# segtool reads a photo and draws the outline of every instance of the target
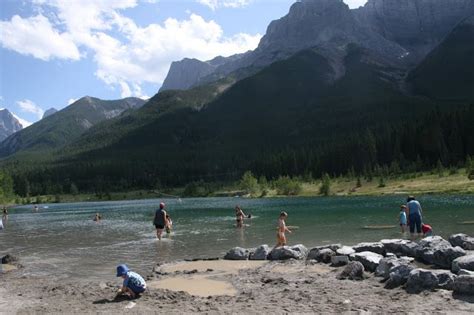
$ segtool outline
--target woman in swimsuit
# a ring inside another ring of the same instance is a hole
[[[236,225],[238,228],[242,228],[243,226],[243,220],[246,215],[245,214],[238,204],[235,208],[236,216]]]
[[[276,247],[285,246],[287,242],[285,232],[292,233],[287,227],[285,221],[288,216],[289,215],[285,212],[283,210],[280,214],[278,221],[277,243]]]

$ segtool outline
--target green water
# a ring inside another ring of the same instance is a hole
[[[126,263],[139,272],[149,273],[155,263],[179,259],[203,257],[221,257],[230,248],[235,246],[252,247],[265,243],[273,246],[275,242],[276,224],[279,212],[283,210],[289,213],[287,224],[300,227],[287,237],[290,244],[302,243],[308,247],[337,242],[349,245],[364,241],[375,241],[385,238],[401,238],[398,223],[399,205],[405,201],[403,195],[382,197],[245,199],[237,198],[212,198],[172,200],[164,200],[174,223],[174,231],[170,237],[158,242],[151,222],[155,208],[161,200],[146,200],[92,203],[53,204],[40,207],[39,213],[34,213],[31,206],[12,209],[4,230],[0,231],[0,255],[11,253],[19,255],[25,267],[23,274],[50,274],[61,277],[113,279],[113,270],[118,263]],[[474,234],[474,225],[459,224],[464,221],[474,221],[474,195],[462,196],[425,196],[418,198],[424,208],[424,221],[432,225],[435,234],[446,237],[454,233]],[[253,218],[245,221],[246,226],[242,229],[235,228],[234,207],[237,203],[241,205],[245,212],[252,214]],[[391,229],[371,230],[362,228],[369,225],[394,225]],[[99,211],[105,219],[98,224],[92,221],[93,215]]]

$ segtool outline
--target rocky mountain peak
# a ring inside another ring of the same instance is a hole
[[[7,109],[0,109],[0,141],[2,141],[9,136],[14,133],[22,129],[23,129],[23,127],[19,121],[19,120],[15,118],[13,114]]]
[[[42,119],[46,118],[46,117],[50,116],[58,111],[58,110],[54,108],[49,108],[51,109],[46,110],[43,115]]]

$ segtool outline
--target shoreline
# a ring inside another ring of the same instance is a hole
[[[122,280],[108,282],[97,280],[83,281],[63,280],[58,283],[52,276],[22,276],[14,270],[1,274],[0,306],[8,305],[9,313],[54,312],[81,313],[124,313],[132,310],[138,313],[155,313],[165,311],[172,314],[208,312],[212,314],[233,313],[337,313],[346,312],[405,313],[414,312],[471,314],[474,307],[474,291],[469,294],[459,294],[458,280],[471,281],[470,290],[474,290],[474,275],[462,275],[464,271],[451,272],[449,268],[440,266],[448,261],[463,267],[458,258],[466,257],[474,259],[474,238],[463,234],[457,234],[450,237],[449,242],[439,237],[428,237],[417,243],[399,239],[382,240],[374,243],[361,243],[352,247],[333,244],[306,249],[303,245],[287,246],[275,249],[265,248],[264,255],[260,255],[264,246],[252,249],[235,248],[230,250],[223,259],[204,259],[180,260],[156,265],[146,277],[147,290],[139,299],[115,298],[115,293]],[[393,287],[393,274],[400,271],[400,267],[410,269],[404,281]],[[438,279],[435,283],[427,283],[425,276],[416,278],[420,272],[432,275]],[[436,251],[443,253],[438,257],[432,255]],[[357,266],[362,266],[360,271],[353,272]],[[421,265],[415,261],[425,261]],[[454,245],[461,244],[465,249]],[[459,254],[452,256],[453,251]]]

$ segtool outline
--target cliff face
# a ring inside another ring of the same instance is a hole
[[[8,109],[0,109],[0,142],[2,141],[9,136],[14,133],[21,130],[23,127],[17,119],[12,115]]]
[[[302,0],[292,5],[287,15],[270,23],[265,34],[256,50],[242,55],[222,59],[220,65],[213,65],[209,62],[201,62],[196,60],[191,64],[188,59],[173,64],[161,90],[173,88],[184,89],[203,83],[215,80],[242,69],[259,69],[276,61],[284,59],[303,49],[317,47],[329,58],[336,56],[349,44],[354,43],[391,62],[406,67],[412,67],[419,63],[460,21],[474,14],[474,0],[369,0],[364,7],[352,10],[341,0]],[[252,74],[250,70],[238,73],[242,76]]]

